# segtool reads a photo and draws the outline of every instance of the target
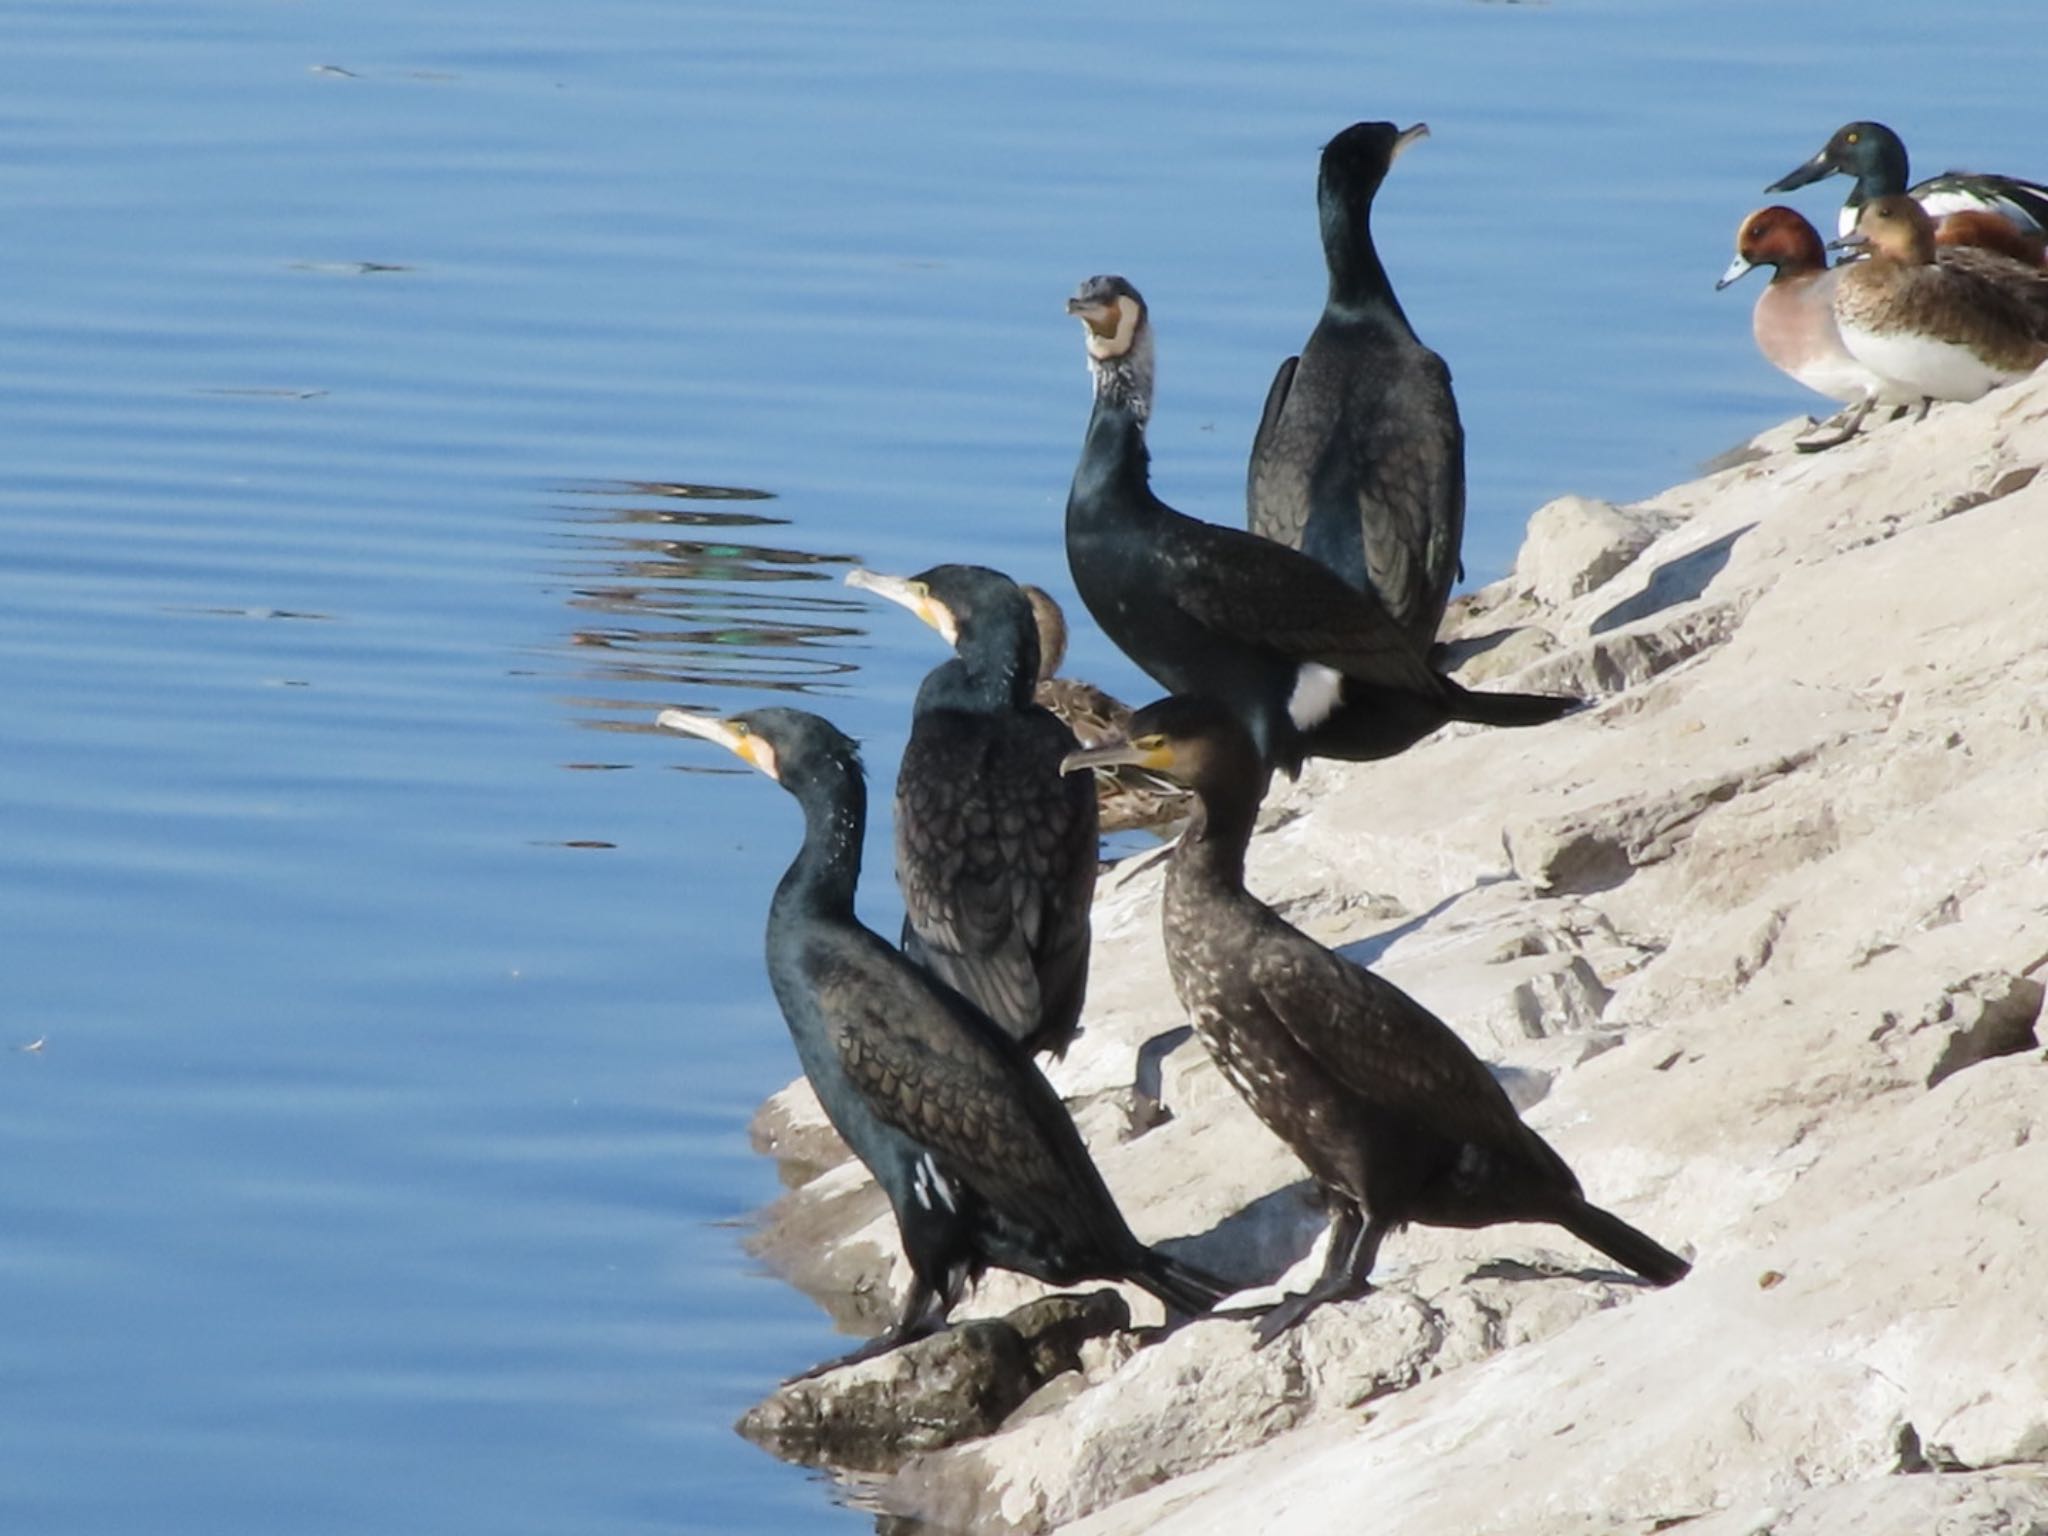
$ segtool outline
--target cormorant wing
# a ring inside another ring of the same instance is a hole
[[[1400,366],[1353,380],[1349,405],[1310,476],[1304,550],[1321,558],[1317,529],[1327,527],[1341,546],[1356,532],[1363,554],[1364,576],[1412,640],[1425,646],[1435,635],[1419,632],[1425,619],[1433,632],[1436,615],[1452,586],[1462,540],[1465,506],[1464,438],[1447,366],[1435,352],[1412,342],[1399,356]]]
[[[1170,586],[1175,602],[1190,618],[1246,647],[1271,651],[1301,662],[1317,662],[1364,682],[1427,696],[1442,693],[1444,682],[1375,596],[1355,590],[1312,558],[1257,536],[1214,525],[1201,525],[1213,536],[1171,563]]]
[[[1261,465],[1272,450],[1271,438],[1283,414],[1301,358],[1297,355],[1288,357],[1279,366],[1271,385],[1254,438],[1247,469],[1247,498],[1248,528],[1257,534],[1298,548],[1309,510],[1301,504],[1280,505],[1277,495],[1258,496]]]
[[[1017,1044],[960,997],[932,984],[906,960],[876,940],[880,962],[834,968],[828,1014],[844,1070],[876,1117],[931,1151],[945,1175],[962,1177],[995,1212],[1030,1231],[1052,1234],[1078,1227],[1100,1229],[1104,1210],[1120,1225],[1113,1202],[1059,1097]]]
[[[1351,1092],[1361,1099],[1405,1115],[1447,1136],[1484,1147],[1518,1146],[1535,1139],[1488,1070],[1449,1027],[1391,983],[1333,953],[1277,919],[1251,948],[1250,982],[1274,1020]]]
[[[906,909],[906,952],[976,1004],[1014,1038],[1026,1039],[1049,1025],[1057,1037],[1069,1033],[1085,978],[1096,851],[1093,785],[1061,776],[1059,763],[1076,744],[1072,733],[1049,712],[1034,710],[1004,728],[983,733],[960,754],[923,753],[914,734],[898,785],[897,869]]]

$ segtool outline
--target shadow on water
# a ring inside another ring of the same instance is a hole
[[[791,520],[740,507],[774,500],[770,491],[673,482],[614,482],[570,489],[562,538],[572,555],[555,573],[567,581],[572,624],[562,642],[577,663],[572,675],[592,688],[564,700],[583,726],[598,731],[650,731],[655,709],[669,705],[708,710],[741,707],[728,693],[813,695],[833,691],[856,668],[841,644],[866,633],[861,602],[840,594],[839,572],[854,563],[854,556],[798,550],[756,540],[756,530],[787,528]]]

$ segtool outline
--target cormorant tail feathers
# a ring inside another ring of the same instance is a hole
[[[1583,1200],[1560,1211],[1554,1219],[1577,1237],[1657,1286],[1669,1286],[1689,1273],[1691,1265],[1621,1219]]]
[[[1218,1302],[1238,1289],[1199,1268],[1149,1247],[1141,1267],[1129,1278],[1173,1310],[1192,1316],[1209,1312]]]
[[[1569,695],[1480,691],[1468,689],[1446,679],[1448,712],[1451,719],[1502,727],[1530,726],[1547,723],[1588,707],[1589,701]]]

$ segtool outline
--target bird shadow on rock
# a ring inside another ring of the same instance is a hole
[[[1562,1280],[1626,1286],[1631,1288],[1648,1290],[1659,1289],[1654,1283],[1623,1268],[1591,1264],[1581,1267],[1531,1263],[1511,1258],[1494,1258],[1474,1266],[1468,1273],[1467,1280],[1495,1280],[1520,1283],[1547,1282]]]
[[[1243,1290],[1272,1284],[1310,1252],[1327,1225],[1327,1215],[1320,1205],[1314,1180],[1302,1179],[1252,1200],[1205,1231],[1156,1244],[1163,1252],[1197,1265]]]
[[[1432,906],[1379,933],[1333,947],[1333,952],[1355,965],[1369,969],[1380,961],[1391,948],[1405,938],[1421,930],[1467,897],[1490,886],[1508,882],[1514,878],[1510,873],[1479,876],[1469,887],[1447,894]]]
[[[1663,562],[1654,568],[1643,590],[1607,609],[1590,623],[1589,632],[1596,635],[1617,629],[1701,596],[1728,562],[1735,544],[1758,525],[1754,523],[1738,528],[1697,549]]]

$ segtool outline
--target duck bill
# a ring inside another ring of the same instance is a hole
[[[698,714],[676,708],[665,708],[656,715],[656,727],[709,740],[725,748],[772,778],[777,777],[772,751],[759,738],[735,728],[731,723],[717,716]]]
[[[1715,285],[1715,291],[1721,291],[1734,283],[1754,269],[1755,263],[1738,254],[1731,262]]]
[[[1061,764],[1061,773],[1068,774],[1127,766],[1134,766],[1157,772],[1170,771],[1172,764],[1172,752],[1163,748],[1147,752],[1128,742],[1117,742],[1078,750],[1067,754]]]
[[[1412,146],[1430,137],[1430,130],[1426,122],[1421,122],[1401,131],[1396,138],[1389,158],[1390,164],[1395,161]]]
[[[1792,191],[1820,180],[1834,173],[1837,168],[1833,163],[1825,147],[1811,158],[1764,189],[1768,194]]]
[[[1860,232],[1853,231],[1826,243],[1827,250],[1857,255],[1864,254],[1869,244],[1868,236]]]
[[[909,610],[922,621],[937,631],[951,644],[957,640],[957,628],[950,610],[933,599],[921,583],[909,578],[886,575],[856,567],[847,573],[845,581],[848,586],[871,592]]]

